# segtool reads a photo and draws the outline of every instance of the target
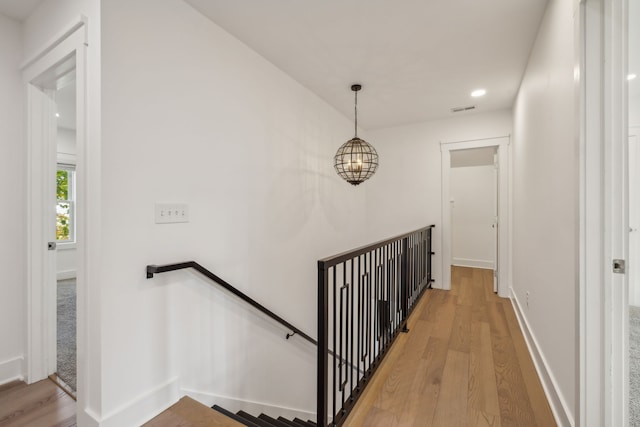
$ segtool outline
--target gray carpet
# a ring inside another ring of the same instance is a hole
[[[76,389],[76,283],[75,279],[58,281],[57,292],[57,376],[75,391]]]
[[[640,307],[629,306],[629,396],[629,426],[640,427]]]

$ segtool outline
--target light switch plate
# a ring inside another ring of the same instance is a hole
[[[187,204],[177,203],[155,203],[155,224],[180,223],[189,222],[189,213]]]

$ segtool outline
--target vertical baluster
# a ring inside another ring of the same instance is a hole
[[[414,252],[413,256],[415,259],[415,261],[413,269],[413,282],[417,293],[419,284],[418,278],[418,269],[420,262],[420,257],[419,259],[420,254],[418,252],[418,239],[414,238],[413,247],[413,252]]]
[[[337,365],[336,367],[338,351],[337,350],[337,333],[336,329],[337,321],[337,290],[337,265],[333,267],[333,353],[333,383],[332,387],[333,405],[333,409],[332,416],[334,421],[337,413],[336,401],[337,397],[337,381],[336,383]]]
[[[350,309],[350,330],[348,342],[349,342],[349,358],[350,364],[348,365],[350,397],[353,392],[354,381],[353,383],[353,369],[354,341],[355,337],[354,332],[354,321],[355,289],[356,289],[354,280],[355,278],[354,257],[351,260],[351,278],[350,287],[348,290],[348,298]]]
[[[374,325],[372,326],[372,316],[374,312],[372,305],[372,298],[373,294],[372,290],[373,282],[372,257],[372,253],[371,250],[368,254],[368,265],[367,270],[369,274],[367,282],[367,301],[366,305],[367,309],[367,321],[368,325],[367,330],[367,348],[368,358],[367,365],[366,369],[368,370],[371,366],[371,361],[373,350],[373,339],[372,339]]]
[[[398,287],[398,270],[397,266],[398,264],[397,241],[392,242],[392,255],[393,278],[393,301],[394,307],[393,314],[393,327],[394,331],[397,328],[398,322],[399,307],[398,300],[399,296]]]
[[[390,317],[391,321],[391,330],[394,331],[397,323],[397,294],[396,287],[397,283],[396,278],[396,252],[395,254],[396,247],[395,242],[391,242],[390,249],[391,254],[389,262],[391,271],[391,294],[392,294],[390,299],[391,303],[391,313],[392,313]]]
[[[374,337],[375,339],[373,343],[374,347],[375,353],[377,356],[377,349],[375,349],[376,341],[379,346],[379,336],[380,338],[379,329],[379,303],[378,305],[379,297],[379,288],[378,284],[379,278],[377,261],[378,263],[378,249],[375,249],[373,254],[374,262],[372,268],[372,273],[375,269],[375,276],[373,279],[373,286],[374,296],[373,300],[374,308],[374,319],[373,317]]]
[[[345,290],[345,354],[343,363],[345,368],[344,372],[343,387],[343,404],[344,406],[346,385],[349,379],[349,373],[350,369],[348,364],[350,360],[351,329],[351,323],[352,317],[350,317],[351,311],[351,300],[350,295],[352,283],[347,281]],[[352,273],[353,263],[351,263],[351,277],[353,277]],[[346,267],[348,262],[345,262],[345,269]],[[347,280],[349,279],[348,274],[347,275]]]
[[[342,281],[342,285],[340,289],[340,299],[339,306],[340,312],[339,316],[340,320],[339,329],[339,360],[338,364],[339,368],[338,383],[341,394],[340,408],[342,409],[344,405],[344,392],[343,383],[344,347],[344,300],[343,295],[344,291],[344,287],[346,284],[346,262],[342,262],[342,270],[343,274]]]
[[[427,242],[426,237],[427,233],[425,230],[423,241],[424,261],[424,270],[423,274],[425,282],[428,286],[427,276],[427,272],[428,272],[427,268],[428,264],[427,261],[429,257]]]
[[[408,256],[407,252],[408,248],[408,237],[402,238],[401,258],[402,262],[401,273],[401,294],[403,314],[402,314],[404,322],[408,319],[408,315],[409,299],[410,298],[408,284]],[[405,332],[407,330],[405,324]]]
[[[429,228],[428,233],[428,241],[427,245],[428,249],[427,264],[428,273],[429,287],[433,286],[431,282],[432,278],[432,228]]]
[[[317,326],[318,330],[317,367],[317,425],[324,426],[328,424],[327,414],[328,372],[327,374],[328,359],[328,273],[326,268],[323,262],[318,262],[318,309],[317,307],[318,322]]]
[[[358,277],[358,331],[357,352],[356,375],[356,383],[359,384],[361,379],[360,374],[360,363],[363,357],[363,312],[363,278],[361,272],[362,257],[360,254],[358,257],[358,267],[357,271]]]
[[[385,246],[385,263],[384,261],[385,269],[386,291],[386,299],[387,301],[386,308],[388,312],[387,317],[387,321],[385,325],[386,336],[386,340],[385,347],[389,346],[388,345],[389,339],[389,334],[392,315],[391,281],[391,277],[390,264],[390,247],[387,243]]]

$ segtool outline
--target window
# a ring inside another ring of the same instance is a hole
[[[58,164],[56,176],[56,241],[63,243],[71,243],[75,242],[75,165]]]

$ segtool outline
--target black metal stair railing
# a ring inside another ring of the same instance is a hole
[[[297,334],[317,347],[317,426],[324,426],[341,426],[397,336],[402,331],[406,331],[407,319],[423,293],[433,283],[431,266],[432,246],[432,229],[436,226],[432,225],[412,232],[318,261],[318,341],[307,334],[196,262],[192,261],[162,265],[147,265],[146,274],[148,279],[159,273],[192,268],[288,329],[287,339]]]
[[[318,261],[318,343],[317,388],[317,426],[341,426],[400,331],[406,331],[407,319],[423,293],[433,282],[431,271],[432,241],[432,225],[403,235]]]

